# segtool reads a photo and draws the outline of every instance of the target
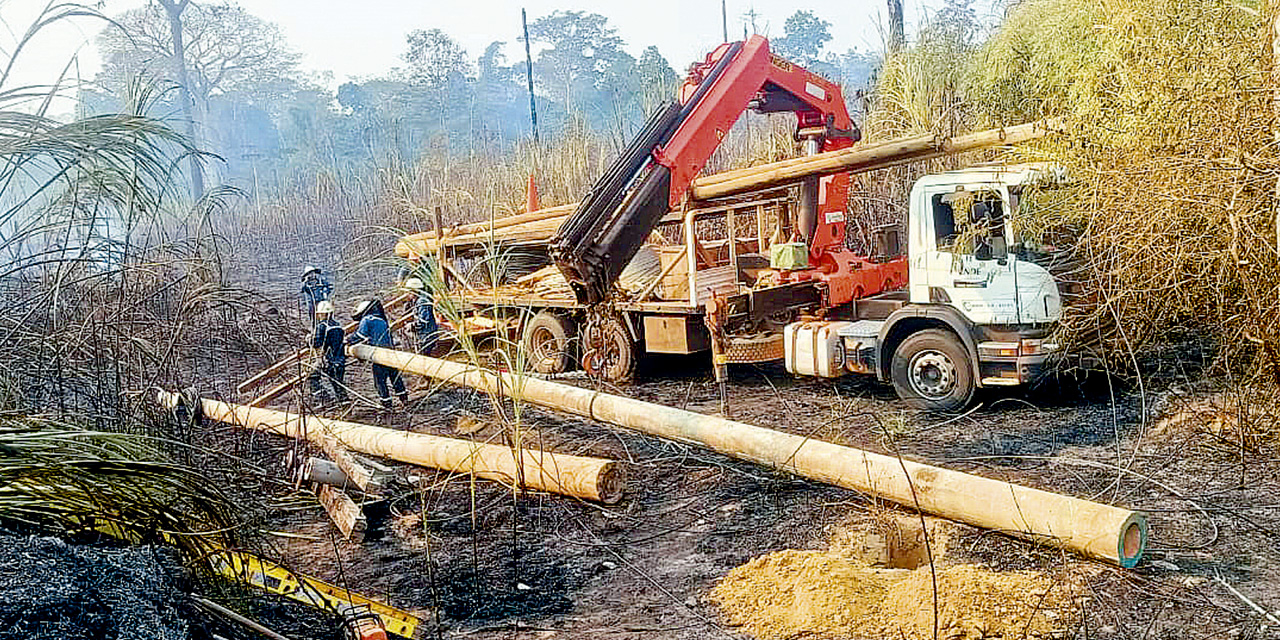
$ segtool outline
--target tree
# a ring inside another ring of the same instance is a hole
[[[538,19],[529,25],[530,39],[550,45],[539,54],[536,66],[545,86],[553,96],[562,97],[567,108],[581,108],[577,98],[590,98],[601,86],[603,76],[623,53],[621,49],[623,42],[612,27],[607,26],[607,19],[602,15],[577,11],[557,11]]]
[[[464,48],[442,30],[433,28],[428,30],[414,30],[407,37],[408,51],[402,56],[409,65],[409,81],[435,91],[443,90],[449,82],[459,77],[465,78],[471,75],[471,66]]]
[[[810,65],[820,60],[820,53],[826,42],[830,41],[832,37],[829,31],[830,23],[819,18],[808,10],[798,10],[784,22],[784,36],[773,40],[770,48],[783,57],[803,65]]]
[[[98,80],[110,88],[142,75],[171,80],[189,93],[197,111],[208,106],[209,100],[216,95],[232,92],[256,93],[265,89],[276,91],[283,85],[297,85],[299,56],[288,47],[277,26],[250,14],[236,4],[205,5],[183,0],[156,0],[156,4],[129,11],[115,18],[119,28],[108,28],[98,37],[104,64]]]
[[[283,96],[297,90],[301,83],[297,67],[299,56],[288,48],[278,28],[233,4],[201,4],[186,0],[158,0],[120,15],[98,37],[104,64],[96,82],[116,96],[139,77],[174,84],[178,89],[176,96],[188,135],[194,140],[220,141],[225,144],[257,139],[251,135],[269,123],[260,116],[280,117]],[[197,155],[189,158],[193,197],[198,198],[204,193],[204,170]],[[215,150],[224,155],[243,155],[244,150],[221,146]],[[246,127],[246,131],[231,131],[235,127]],[[213,100],[222,100],[225,104],[213,105]]]
[[[677,74],[655,46],[649,46],[644,51],[637,65],[641,90],[641,105],[645,112],[650,111],[662,102],[673,98],[679,81]]]
[[[181,15],[189,4],[190,0],[158,0],[165,11],[170,31],[170,55],[172,64],[182,96],[182,104],[188,137],[193,141],[197,140],[191,83],[185,60],[185,44],[183,39]],[[203,173],[199,158],[191,154],[189,161],[192,183],[192,200],[199,200],[204,191]]]

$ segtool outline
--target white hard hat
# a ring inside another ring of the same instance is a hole
[[[312,273],[321,273],[321,268],[314,266],[309,266],[305,268],[302,274],[302,277],[305,278]]]
[[[403,287],[410,290],[418,290],[423,289],[425,285],[422,280],[416,277],[411,277],[404,280]]]
[[[356,304],[353,312],[353,316],[358,318],[359,317],[370,308],[372,304],[372,300],[362,300]]]
[[[333,313],[334,309],[333,305],[329,300],[324,300],[317,303],[315,310],[316,314],[328,314]]]

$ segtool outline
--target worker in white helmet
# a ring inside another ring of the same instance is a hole
[[[432,294],[421,279],[416,277],[409,277],[403,281],[403,288],[412,293],[416,294],[416,302],[413,307],[414,318],[412,328],[415,339],[416,352],[425,355],[431,355],[438,339],[439,333],[439,327],[434,314],[434,304]]]
[[[348,344],[367,344],[371,346],[392,349],[395,345],[391,330],[381,303],[376,300],[364,300],[357,304],[352,317],[359,322],[358,328],[348,339]],[[393,388],[403,404],[407,406],[409,401],[407,390],[400,371],[392,367],[373,363],[372,370],[375,387],[384,408],[391,409],[392,403],[389,386]]]
[[[308,266],[303,271],[302,278],[301,297],[306,309],[306,314],[314,323],[318,302],[326,301],[331,299],[333,288],[332,284],[324,278],[322,270],[315,266]]]
[[[319,361],[309,377],[310,386],[313,394],[323,398],[322,380],[327,379],[332,387],[334,398],[339,402],[345,402],[347,398],[344,382],[346,355],[344,345],[345,333],[342,326],[333,316],[334,307],[331,301],[323,300],[316,304],[315,330],[311,342],[312,348],[318,351]]]

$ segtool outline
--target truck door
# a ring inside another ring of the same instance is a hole
[[[946,188],[926,193],[928,212],[926,219],[932,230],[932,240],[925,257],[926,277],[930,302],[950,304],[976,324],[1018,324],[1019,314],[1014,261],[1008,250],[1011,240],[1005,214],[1009,211],[1007,195],[1000,185]]]

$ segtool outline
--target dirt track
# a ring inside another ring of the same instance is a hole
[[[318,506],[277,525],[305,537],[282,540],[280,551],[300,569],[422,613],[442,635],[463,637],[736,637],[705,598],[716,579],[755,556],[787,548],[821,548],[835,529],[865,522],[886,506],[841,489],[819,485],[690,447],[529,409],[522,425],[533,440],[554,451],[597,455],[628,461],[629,490],[622,504],[607,507],[539,494],[516,499],[501,485],[427,473],[420,492],[395,499],[386,526],[359,545],[338,542]],[[858,376],[832,381],[793,378],[777,368],[736,367],[730,392],[736,420],[878,450],[1064,493],[1149,511],[1153,534],[1147,562],[1134,572],[1100,566],[1089,584],[1082,621],[1069,637],[1270,637],[1261,618],[1213,578],[1218,575],[1263,607],[1280,610],[1280,568],[1274,499],[1280,488],[1272,447],[1212,433],[1194,424],[1153,437],[1143,413],[1173,386],[1198,377],[1193,349],[1148,362],[1146,392],[1113,390],[1106,384],[1051,386],[1021,395],[988,395],[980,408],[964,417],[940,420],[907,411],[886,387]],[[699,361],[677,358],[656,362],[645,379],[615,392],[701,412],[717,411],[717,394],[707,366]],[[347,409],[351,419],[452,436],[458,415],[489,416],[488,400],[469,391],[443,389],[416,400],[407,414],[380,414],[367,403]],[[993,568],[1058,568],[1083,560],[989,532],[962,528],[955,558],[979,562]],[[273,458],[284,442],[254,437],[250,457]],[[368,370],[353,365],[347,376],[369,395]],[[499,437],[496,427],[473,434],[478,439]]]

